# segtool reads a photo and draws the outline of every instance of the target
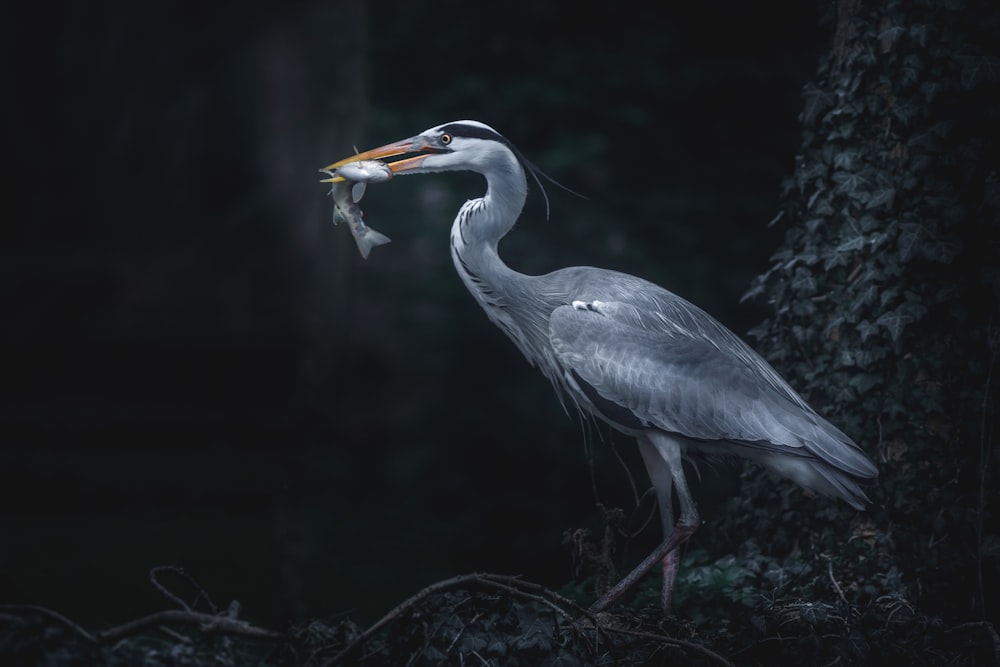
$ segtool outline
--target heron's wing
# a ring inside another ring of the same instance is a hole
[[[727,332],[720,338],[718,332],[670,317],[665,318],[627,303],[578,303],[557,308],[550,318],[550,337],[557,359],[599,412],[611,421],[630,428],[653,427],[695,440],[740,442],[758,448],[819,459],[851,475],[867,479],[877,474],[873,465],[847,436],[810,409],[759,356],[742,343],[733,343],[734,336],[712,320],[710,326]]]

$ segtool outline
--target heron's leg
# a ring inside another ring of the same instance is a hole
[[[604,610],[624,594],[647,574],[658,563],[662,563],[669,553],[674,552],[694,533],[695,528],[678,524],[670,536],[662,542],[660,546],[627,575],[604,594],[589,608],[589,612],[596,613]],[[672,579],[670,579],[670,593],[672,593]]]
[[[672,491],[674,477],[668,464],[654,443],[646,437],[639,437],[638,442],[639,450],[644,462],[649,478],[656,493],[664,538],[668,537],[673,530],[673,508]]]
[[[670,613],[672,609],[672,599],[673,587],[679,567],[680,561],[680,548],[675,548],[670,551],[663,557],[662,562],[661,607],[665,612]]]
[[[654,432],[649,434],[648,438],[667,467],[677,493],[680,507],[680,517],[676,525],[672,529],[675,535],[679,533],[685,536],[678,546],[687,540],[700,524],[696,506],[689,490],[683,469],[681,443],[676,439],[661,433]],[[661,592],[661,605],[665,612],[671,612],[673,587],[679,567],[680,557],[680,550],[676,548],[664,554],[662,562],[663,576]]]
[[[663,578],[661,593],[661,603],[665,611],[670,612],[673,587],[678,569],[680,558],[678,547],[688,540],[697,527],[699,521],[696,508],[687,486],[683,470],[680,442],[664,434],[650,433],[639,438],[639,447],[651,481],[657,493],[665,540],[658,548],[637,567],[608,591],[590,608],[591,613],[601,611],[615,601],[650,571],[658,562],[662,564]],[[673,526],[672,489],[676,486],[680,503],[681,517]]]
[[[682,459],[681,440],[661,432],[650,431],[646,436],[662,459],[672,479],[678,498],[681,516],[678,521],[678,526],[698,527],[699,519],[696,506],[689,490],[683,468]]]
[[[669,462],[660,452],[658,447],[648,437],[639,437],[638,444],[646,469],[657,495],[664,539],[668,538],[674,533],[672,489],[674,478]],[[662,573],[661,604],[664,610],[669,611],[671,607],[672,590],[679,563],[679,551],[676,549],[666,552],[662,559]]]

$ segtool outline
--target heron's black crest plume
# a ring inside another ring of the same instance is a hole
[[[498,141],[512,151],[524,168],[532,177],[539,187],[544,199],[546,211],[546,221],[550,216],[550,205],[546,190],[541,180],[543,178],[561,189],[582,199],[586,199],[586,197],[555,180],[526,158],[524,154],[508,140],[498,133],[486,127],[461,123],[451,123],[439,129],[454,136],[484,139]]]

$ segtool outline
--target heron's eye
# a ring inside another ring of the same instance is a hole
[[[452,135],[445,133],[440,136],[439,140],[442,145],[446,145],[450,144],[452,140]]]

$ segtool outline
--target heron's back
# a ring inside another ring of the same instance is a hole
[[[810,489],[840,497],[858,508],[866,498],[857,482],[876,477],[877,469],[848,436],[817,414],[759,354],[703,310],[657,285],[631,275],[588,267],[574,267],[531,278],[531,292],[539,296],[534,311],[528,314],[535,337],[541,335],[540,319],[548,312],[547,332],[551,353],[534,360],[555,383],[557,377],[578,404],[627,433],[654,428],[686,439],[690,446],[712,456],[740,455],[758,462]],[[581,308],[578,304],[600,304],[591,308]]]

